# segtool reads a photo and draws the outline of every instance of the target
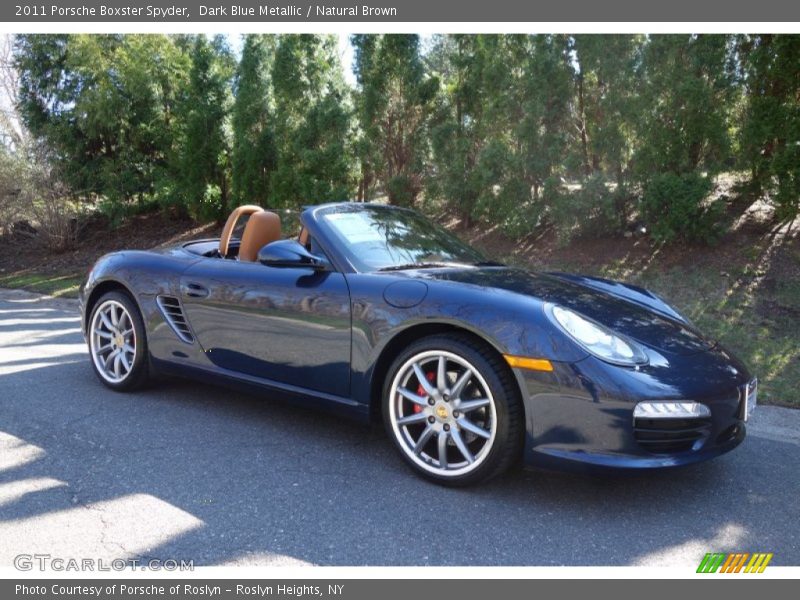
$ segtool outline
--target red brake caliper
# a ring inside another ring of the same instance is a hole
[[[425,392],[424,388],[420,382],[417,389],[417,395],[423,397],[427,397],[427,393]],[[432,384],[435,380],[436,375],[434,372],[430,372],[426,374],[426,377]],[[418,413],[422,412],[422,406],[414,403],[413,409],[414,413]]]

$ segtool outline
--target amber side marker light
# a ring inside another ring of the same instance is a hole
[[[546,359],[542,359],[507,355],[503,355],[505,359],[510,366],[514,368],[518,368],[539,371],[553,372],[553,368],[552,363]]]

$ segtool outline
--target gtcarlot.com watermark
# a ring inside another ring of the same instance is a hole
[[[64,572],[68,571],[83,572],[102,572],[136,570],[150,570],[178,572],[195,570],[193,560],[153,559],[142,560],[138,559],[116,559],[60,557],[47,554],[19,554],[14,557],[13,565],[18,571],[49,571]]]

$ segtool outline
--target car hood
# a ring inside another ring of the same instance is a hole
[[[546,273],[537,273],[511,267],[482,267],[469,269],[420,270],[415,272],[416,276],[426,279],[450,281],[519,294],[572,309],[615,331],[657,350],[678,355],[689,355],[707,350],[713,346],[714,342],[705,338],[689,325],[679,319],[664,312],[659,312],[656,307],[658,300],[652,299],[652,306],[647,306],[647,297],[642,294],[637,295],[643,300],[639,302],[593,286],[591,278],[576,278]]]

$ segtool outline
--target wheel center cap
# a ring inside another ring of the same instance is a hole
[[[117,334],[115,338],[115,343],[117,347],[122,347],[124,344],[124,339],[122,335],[121,334]]]
[[[438,417],[443,420],[448,418],[449,414],[448,410],[445,405],[440,405],[435,408],[435,412]]]

